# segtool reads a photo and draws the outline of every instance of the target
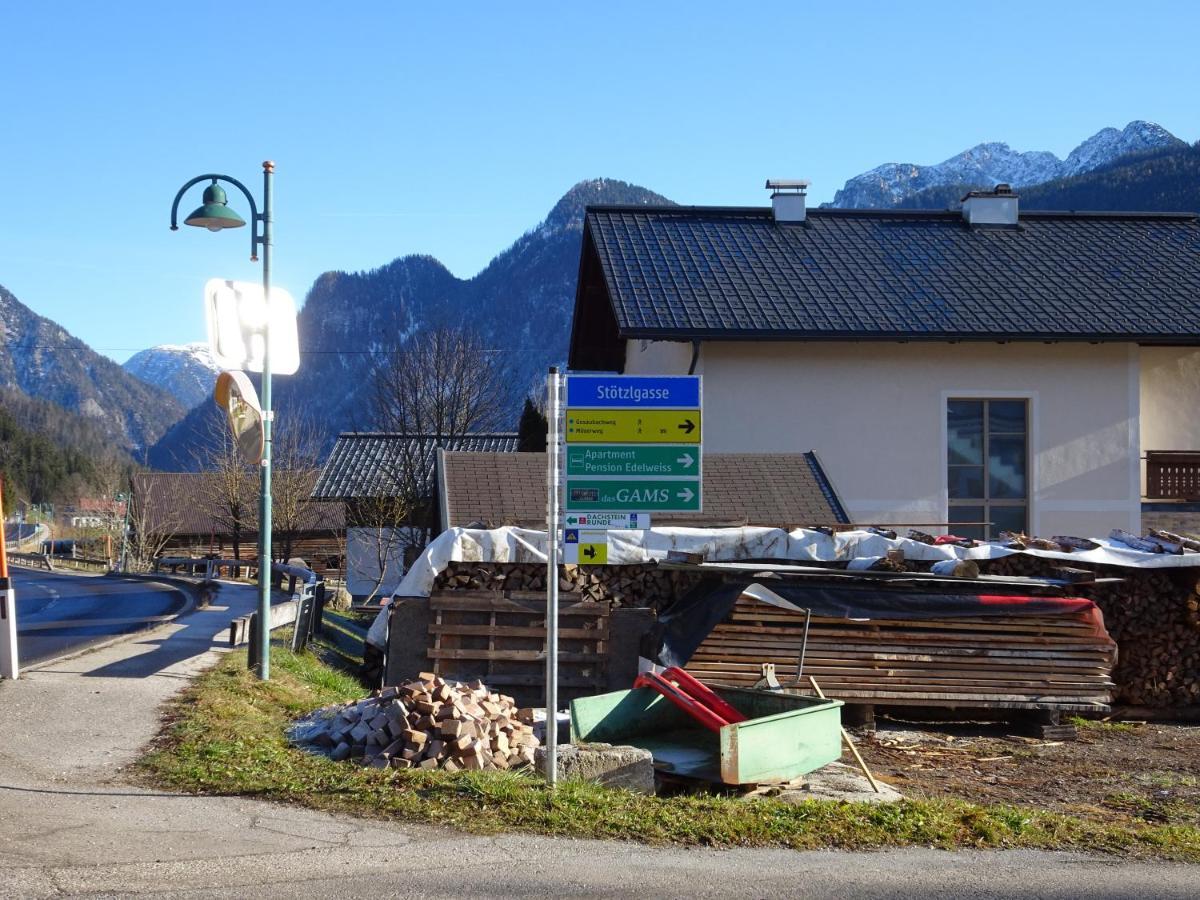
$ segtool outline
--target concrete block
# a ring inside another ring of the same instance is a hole
[[[655,793],[654,771],[651,752],[640,748],[599,743],[584,744],[566,744],[558,746],[557,775],[558,781],[577,780],[593,781],[608,786],[648,794]],[[535,754],[535,766],[544,776],[547,770],[545,747],[539,747]]]

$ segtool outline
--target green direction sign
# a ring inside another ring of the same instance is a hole
[[[678,511],[696,511],[701,508],[700,485],[699,479],[678,479],[672,480],[647,478],[625,479],[598,479],[567,477],[565,507],[570,510],[601,510],[612,511],[633,510],[650,512],[663,510]]]
[[[566,475],[643,477],[648,476],[698,476],[701,470],[701,448],[697,445],[575,445],[566,447]]]

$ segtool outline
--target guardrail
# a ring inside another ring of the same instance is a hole
[[[272,563],[272,573],[278,578],[286,577],[288,581],[287,592],[293,595],[291,600],[273,604],[270,609],[269,631],[286,625],[293,624],[292,651],[297,652],[303,649],[314,634],[321,632],[323,611],[326,600],[326,585],[315,572],[302,567]],[[257,562],[214,559],[196,559],[188,557],[164,557],[155,561],[155,572],[167,567],[174,573],[181,569],[193,575],[203,572],[204,580],[210,580],[223,568],[234,566],[258,569]],[[229,642],[230,647],[249,645],[249,668],[255,668],[258,664],[259,643],[258,638],[259,616],[256,612],[235,619],[230,623]]]
[[[323,611],[326,600],[326,584],[315,572],[306,568],[272,562],[271,569],[276,581],[281,582],[284,577],[288,578],[287,591],[293,599],[271,605],[269,631],[288,624],[295,624],[291,647],[295,653],[303,649],[314,634],[321,632]],[[234,574],[236,569],[259,570],[258,561],[214,558],[172,557],[161,557],[155,560],[154,572],[168,569],[174,574],[184,573],[212,581],[225,570]],[[254,669],[258,663],[258,612],[231,621],[229,641],[231,647],[249,644],[249,666]]]
[[[84,571],[93,571],[108,572],[112,567],[112,562],[106,559],[83,557],[57,556],[50,556],[53,566]]]
[[[8,559],[15,564],[55,571],[60,568],[73,569],[79,571],[93,571],[108,572],[111,567],[111,562],[105,559],[82,557],[55,556],[38,553],[19,553],[9,552]]]

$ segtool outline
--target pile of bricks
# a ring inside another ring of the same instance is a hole
[[[341,710],[325,719],[327,727],[309,740],[329,751],[332,760],[353,760],[374,768],[411,768],[457,770],[507,769],[531,766],[539,743],[532,726],[532,709],[518,709],[511,697],[493,693],[479,680],[468,683],[449,682],[431,673],[421,673],[414,682],[398,687],[386,687],[361,700],[334,709]]]

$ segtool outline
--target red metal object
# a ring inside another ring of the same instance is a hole
[[[729,723],[744,722],[747,718],[708,687],[681,668],[674,666],[665,669],[662,674],[664,678],[674,683],[683,691],[715,712]]]
[[[635,688],[644,687],[652,689],[667,699],[703,726],[713,731],[719,731],[730,723],[708,707],[657,673],[646,672],[639,674],[634,684]]]

